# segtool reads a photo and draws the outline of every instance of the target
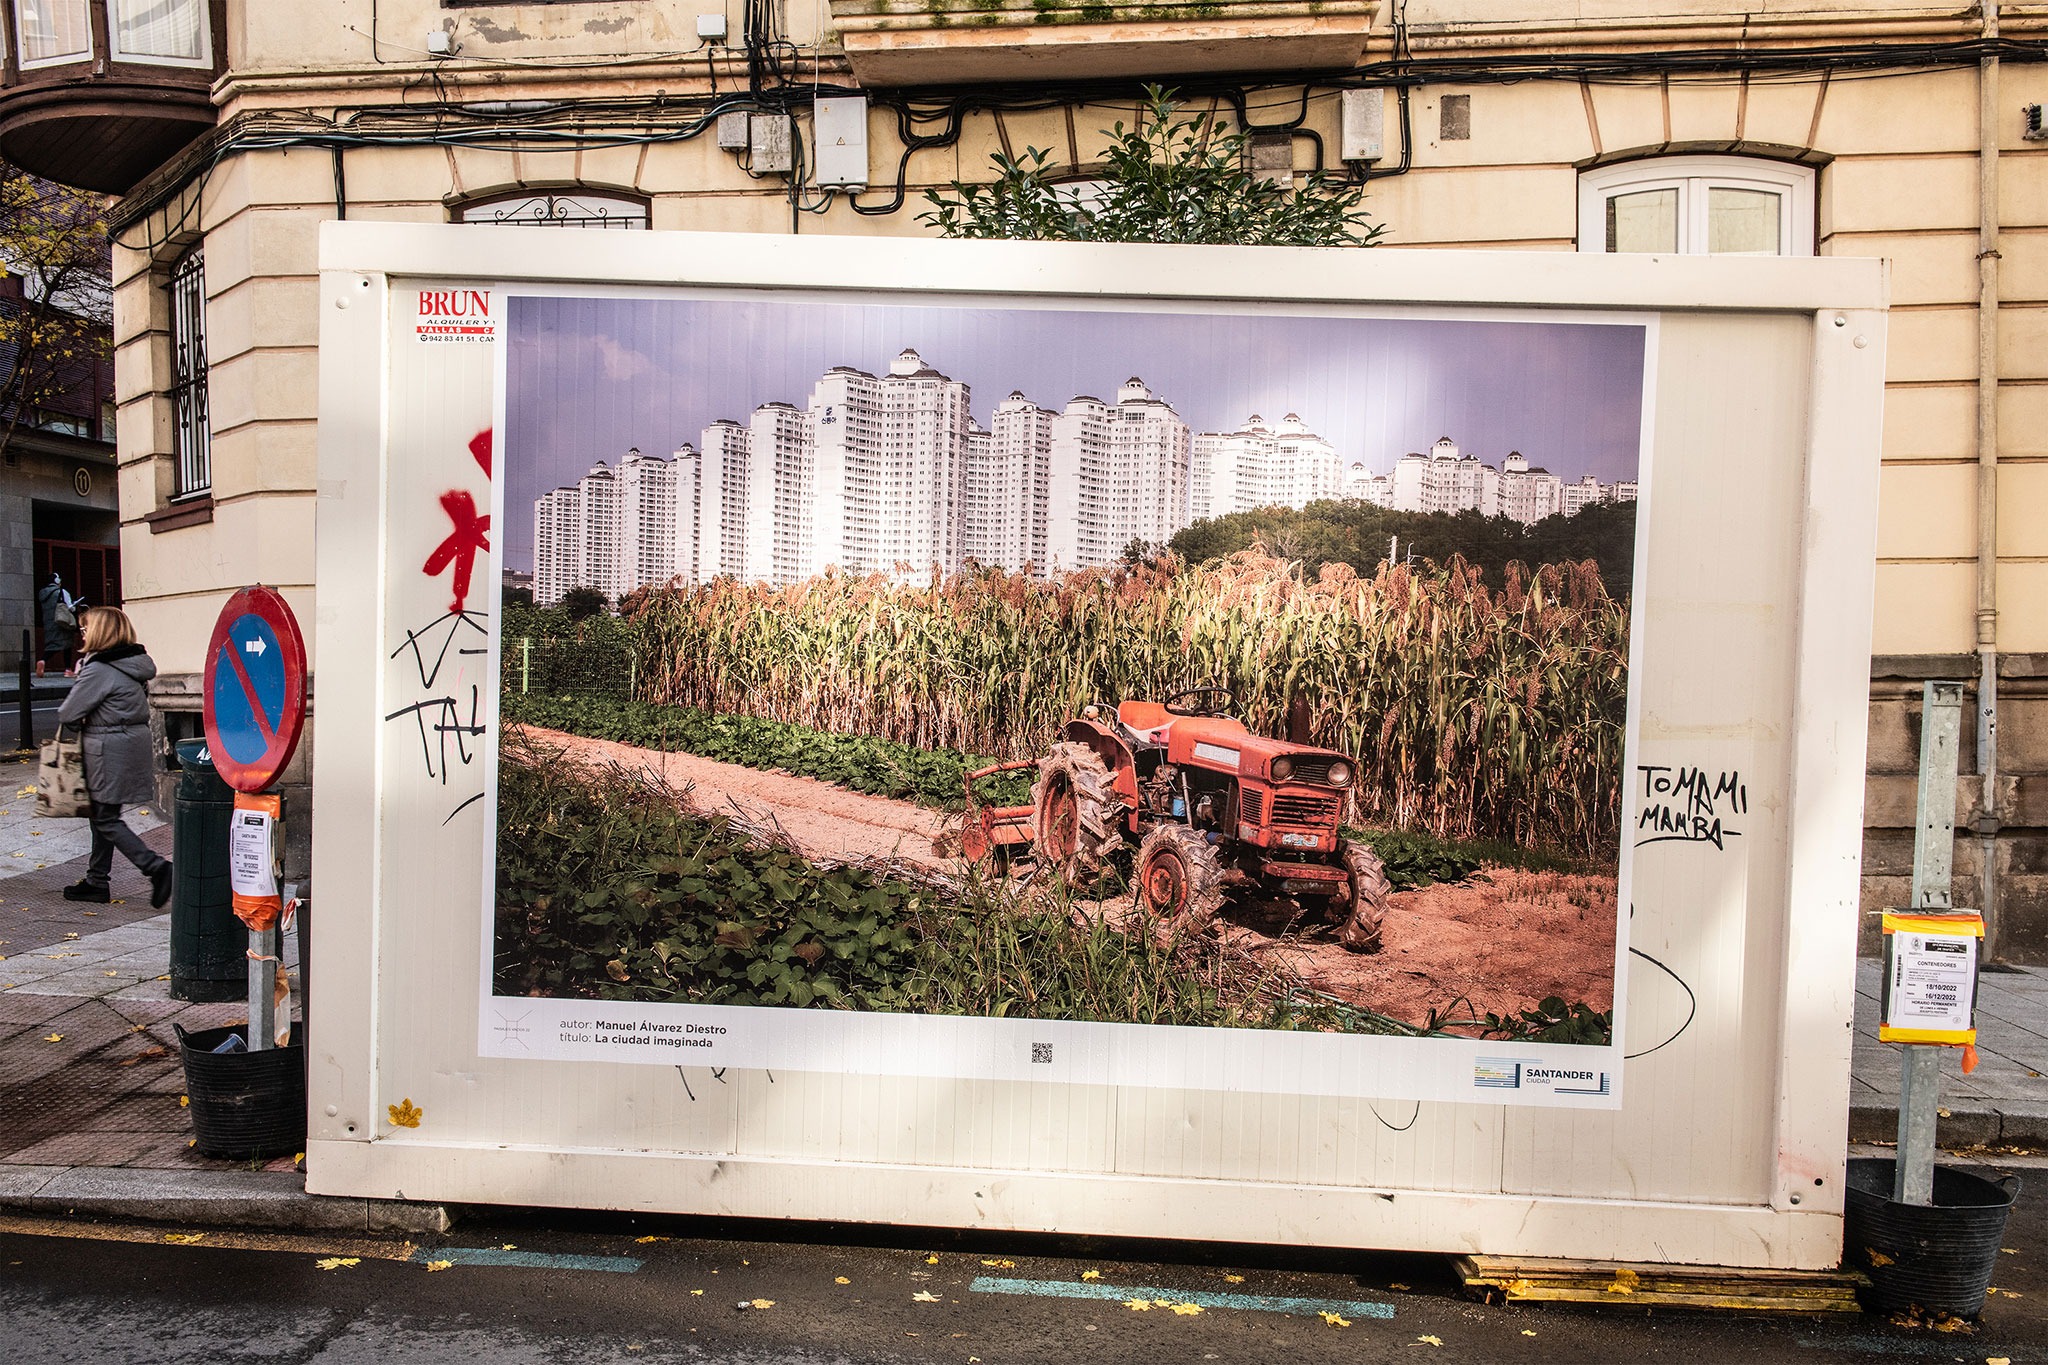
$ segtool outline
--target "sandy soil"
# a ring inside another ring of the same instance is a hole
[[[1553,995],[1603,1011],[1612,1005],[1616,883],[1614,877],[1489,868],[1481,880],[1398,893],[1390,902],[1378,955],[1349,954],[1313,919],[1286,924],[1287,911],[1239,904],[1226,913],[1220,932],[1228,944],[1299,975],[1307,986],[1359,1007],[1417,1024],[1438,1017],[1513,1014]],[[859,794],[814,779],[528,727],[535,739],[564,748],[578,761],[648,771],[687,793],[702,811],[732,809],[749,822],[780,828],[810,857],[833,861],[895,859],[940,871],[957,871],[959,861],[940,852],[936,841],[958,830],[959,818],[897,800]],[[1127,899],[1102,906],[1115,923],[1133,914]]]
[[[780,771],[764,771],[695,756],[657,751],[527,726],[526,732],[544,745],[563,747],[576,761],[650,772],[686,793],[695,807],[712,814],[730,808],[750,823],[780,827],[808,857],[834,861],[896,859],[942,870],[951,864],[934,850],[933,841],[947,828],[945,815],[910,803],[856,793],[834,785]]]

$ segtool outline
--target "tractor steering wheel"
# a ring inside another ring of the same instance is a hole
[[[1236,700],[1229,688],[1212,685],[1185,690],[1168,697],[1162,705],[1169,714],[1180,716],[1215,716],[1228,715],[1236,709]]]

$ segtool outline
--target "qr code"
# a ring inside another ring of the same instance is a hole
[[[1048,1042],[1034,1042],[1032,1046],[1032,1054],[1031,1059],[1034,1064],[1050,1064],[1053,1060],[1053,1045]]]

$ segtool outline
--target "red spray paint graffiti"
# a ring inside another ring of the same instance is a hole
[[[442,495],[440,501],[454,528],[430,556],[423,567],[423,572],[429,576],[437,576],[452,565],[453,612],[462,613],[469,591],[477,554],[490,550],[487,535],[491,517],[477,514],[471,494],[464,490],[453,490]]]

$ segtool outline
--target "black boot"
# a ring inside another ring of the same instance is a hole
[[[110,902],[110,887],[104,883],[96,883],[89,880],[82,880],[63,888],[62,895],[68,901],[85,902],[105,904]]]
[[[171,897],[173,888],[173,864],[167,860],[162,862],[149,875],[152,888],[150,902],[152,908],[162,909]]]

